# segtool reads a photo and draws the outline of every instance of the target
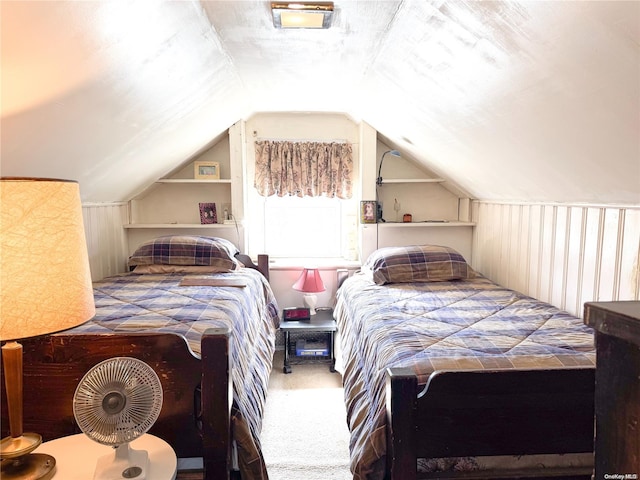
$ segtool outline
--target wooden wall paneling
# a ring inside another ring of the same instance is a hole
[[[621,263],[620,280],[618,292],[619,299],[634,298],[640,298],[640,209],[638,210],[626,210],[625,215],[625,220],[622,235]]]
[[[505,261],[506,271],[504,272],[505,282],[515,285],[519,283],[517,279],[517,262],[519,254],[520,254],[518,225],[519,223],[519,210],[518,206],[512,206],[505,212],[505,216],[508,220],[508,224],[505,231],[506,235],[502,250],[505,257]]]
[[[487,235],[484,231],[480,232],[488,223],[486,223],[482,226],[476,224],[475,231],[473,235],[472,245],[473,255],[472,263],[478,270],[483,264],[483,255],[484,249],[478,243],[485,240]],[[471,220],[474,221],[481,216],[480,210],[485,210],[487,205],[476,202],[472,202],[470,206],[471,214]]]
[[[83,205],[83,218],[92,278],[95,281],[111,275],[125,271],[127,257],[128,257],[126,236],[122,225],[128,222],[128,208],[126,204],[117,203],[115,204],[89,204]]]
[[[636,300],[640,299],[640,207],[542,204],[476,202],[471,206],[476,225],[473,242],[473,267],[486,276],[500,284],[553,304],[581,317],[584,303],[589,301]]]
[[[584,236],[583,275],[582,288],[581,295],[582,299],[596,300],[595,292],[598,288],[600,259],[600,243],[601,245],[600,220],[601,212],[599,208],[587,208],[586,212]]]
[[[609,299],[616,300],[618,279],[620,271],[620,257],[619,253],[620,241],[620,223],[625,215],[619,209],[613,208],[603,208],[601,215],[602,229],[601,267],[600,271],[599,286],[596,299],[608,300]]]
[[[500,267],[502,263],[502,250],[503,228],[503,222],[502,220],[503,208],[492,208],[492,217],[496,217],[497,227],[494,233],[495,233],[492,239],[492,244],[493,250],[491,253],[492,257],[498,260],[497,262],[491,261],[489,265],[491,274],[497,278],[501,278],[500,271]]]
[[[529,290],[528,294],[537,298],[540,298],[540,286],[539,282],[541,265],[541,257],[540,253],[542,246],[542,236],[543,230],[541,222],[542,217],[541,212],[541,207],[537,205],[530,208],[529,234],[531,242],[531,251],[529,275]]]
[[[584,209],[572,207],[569,211],[569,215],[567,221],[567,240],[566,244],[567,248],[564,268],[566,269],[565,280],[564,302],[561,307],[566,310],[581,311],[583,303],[581,294],[582,284],[582,277],[584,258],[584,225],[586,216]]]
[[[551,281],[548,301],[564,309],[565,302],[566,280],[567,243],[568,235],[568,207],[564,206],[554,206],[553,211],[553,243],[551,249],[551,256],[549,276]]]
[[[537,283],[539,286],[538,298],[544,301],[550,301],[551,293],[553,279],[551,275],[553,259],[553,250],[555,234],[555,208],[551,205],[543,205],[541,213],[541,234],[540,267],[538,274]]]

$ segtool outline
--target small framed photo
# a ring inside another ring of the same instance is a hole
[[[217,220],[216,203],[199,203],[200,217],[201,224],[217,224]]]
[[[376,219],[377,201],[361,201],[360,219],[362,224],[376,223]]]
[[[219,162],[203,161],[194,161],[194,179],[220,179],[220,171]]]

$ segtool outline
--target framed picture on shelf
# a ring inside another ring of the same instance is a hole
[[[364,224],[376,223],[376,219],[377,201],[361,201],[360,221]]]
[[[217,224],[217,219],[216,204],[214,203],[199,203],[200,216],[200,220],[201,224]]]
[[[194,161],[194,179],[220,179],[220,171],[219,162],[205,161]]]

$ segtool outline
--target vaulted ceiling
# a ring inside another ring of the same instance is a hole
[[[84,201],[123,201],[135,195],[145,185],[170,171],[226,133],[227,127],[258,112],[339,112],[372,125],[391,146],[480,199],[640,205],[640,1],[582,1],[335,0],[336,14],[329,30],[275,30],[268,0],[206,1],[0,1],[2,34],[1,175],[69,178],[79,180]]]

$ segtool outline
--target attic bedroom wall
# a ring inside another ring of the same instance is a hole
[[[639,262],[640,240],[640,206],[593,205],[549,203],[501,202],[478,200],[473,203],[472,219],[475,223],[471,253],[464,255],[474,268],[498,283],[553,304],[581,317],[584,301],[640,300]],[[88,245],[93,279],[98,280],[105,276],[124,271],[128,253],[123,225],[128,222],[127,204],[88,204],[84,206]],[[248,123],[248,144],[242,147],[251,151],[254,129],[260,135],[286,138],[289,122],[296,122],[300,114],[288,113],[275,116],[263,114]],[[360,127],[359,143],[367,145],[367,156],[378,160],[381,145],[373,128],[363,123]],[[275,275],[274,281],[281,283],[279,297],[287,301],[294,301],[289,287],[298,270],[290,269]],[[375,168],[368,168],[369,176],[362,175],[362,198],[374,198]],[[322,301],[330,305],[333,292],[333,273],[327,272],[330,287]],[[393,163],[387,158],[384,169],[385,177],[393,172]],[[351,132],[347,136],[355,138],[356,125],[347,120]],[[370,240],[363,253],[376,247]],[[323,121],[331,121],[333,116],[322,114]],[[426,238],[425,243],[439,241]],[[414,244],[415,238],[405,240]],[[446,240],[448,245],[458,246]]]
[[[126,263],[128,256],[128,247],[126,234],[123,225],[129,222],[129,211],[127,203],[119,202],[117,203],[85,203],[82,208],[84,225],[92,280],[96,281],[110,275],[124,272],[126,268]]]
[[[640,300],[640,207],[593,206],[540,203],[536,204],[475,201],[473,205],[473,218],[476,223],[472,248],[473,254],[472,267],[498,283],[550,303],[581,317],[584,303],[588,301]],[[128,252],[126,239],[122,225],[128,222],[128,205],[120,204],[84,204],[83,210],[88,249],[93,281],[124,271]]]
[[[550,303],[582,318],[584,302],[591,301],[640,300],[640,206],[580,205],[549,203],[500,203],[476,200],[473,204],[473,218],[476,223],[473,246],[473,267],[497,283]]]

